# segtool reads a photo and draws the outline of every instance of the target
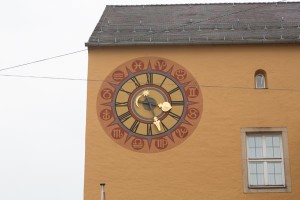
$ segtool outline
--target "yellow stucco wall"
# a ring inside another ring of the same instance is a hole
[[[106,200],[135,200],[139,199],[148,200],[180,200],[184,199],[195,200],[203,199],[208,200],[231,200],[235,199],[260,200],[296,200],[300,199],[300,113],[300,45],[206,45],[200,46],[148,46],[89,48],[89,68],[88,79],[93,80],[103,80],[116,67],[127,61],[138,57],[153,56],[162,57],[178,63],[189,70],[197,80],[201,88],[203,99],[203,111],[201,121],[195,131],[185,142],[170,150],[159,153],[137,153],[124,148],[112,141],[104,132],[97,118],[96,107],[97,94],[102,82],[92,81],[88,82],[87,112],[85,177],[84,200],[100,200],[99,182],[106,182]],[[288,193],[256,193],[247,194],[243,192],[242,153],[240,129],[244,127],[286,127],[288,131],[288,142],[292,191]],[[254,87],[254,74],[257,69],[264,69],[267,73],[269,90],[245,89]]]

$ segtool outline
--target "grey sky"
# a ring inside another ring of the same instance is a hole
[[[0,72],[0,200],[64,200],[68,199],[83,200],[84,154],[85,137],[86,81],[80,81],[44,79],[4,76],[10,75],[74,78],[85,79],[87,75],[87,51],[76,54]],[[0,69],[84,49],[84,44],[88,39],[100,17],[106,5],[143,4],[197,3],[212,2],[220,2],[222,1],[158,0],[145,1],[139,0],[132,1],[116,0],[71,0],[61,1],[57,0],[47,1],[36,0],[18,1],[12,0],[2,2],[0,9],[0,46],[1,55],[0,64]],[[235,2],[227,0],[226,2]]]

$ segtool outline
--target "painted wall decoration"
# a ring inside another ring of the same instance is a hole
[[[98,92],[97,103],[97,112],[98,118],[104,130],[111,139],[122,146],[133,151],[148,153],[165,151],[174,147],[186,140],[193,132],[197,126],[201,118],[203,103],[201,91],[197,82],[190,72],[185,68],[174,62],[164,58],[154,57],[141,57],[126,62],[113,70],[106,78]]]

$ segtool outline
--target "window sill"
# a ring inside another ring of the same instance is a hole
[[[290,187],[284,186],[250,186],[252,187],[248,187],[245,191],[245,193],[268,193],[285,192],[291,192],[291,191]]]
[[[253,88],[256,89],[260,90],[269,89],[267,87],[263,88]]]
[[[286,186],[284,185],[260,185],[258,186],[250,186],[247,188],[252,189],[275,189],[282,188],[286,188]]]

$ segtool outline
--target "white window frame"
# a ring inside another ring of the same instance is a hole
[[[260,137],[262,140],[262,152],[263,156],[260,158],[250,158],[247,154],[248,169],[250,168],[250,163],[263,163],[263,180],[264,184],[260,185],[259,184],[253,185],[251,185],[251,182],[249,178],[248,183],[248,184],[250,188],[263,187],[285,187],[285,183],[284,166],[283,152],[282,145],[282,135],[279,133],[269,133],[265,134],[259,133],[246,133],[247,143],[248,143],[248,139],[253,136]],[[266,136],[279,136],[280,140],[280,151],[281,157],[275,158],[267,157],[267,153]],[[281,176],[283,183],[281,184],[273,185],[269,184],[269,180],[268,173],[269,175],[268,168],[268,163],[280,163],[281,165],[281,170],[282,178]],[[249,176],[250,178],[250,171],[249,169],[248,171],[248,178]],[[247,145],[247,151],[248,149],[248,144],[245,145]]]
[[[241,128],[242,149],[243,173],[244,192],[248,193],[255,192],[291,192],[291,185],[289,165],[289,160],[287,142],[287,129],[285,128]],[[263,148],[263,158],[248,158],[247,147],[247,140],[249,136],[253,136],[254,134],[257,136],[262,136]],[[281,158],[266,158],[266,148],[265,137],[266,135],[270,136],[275,135],[280,135],[281,140],[280,144],[281,154]],[[282,162],[282,175],[283,185],[268,185],[268,170],[266,166],[268,162]],[[263,162],[264,166],[264,184],[260,185],[250,185],[250,180],[249,163],[251,162]]]

